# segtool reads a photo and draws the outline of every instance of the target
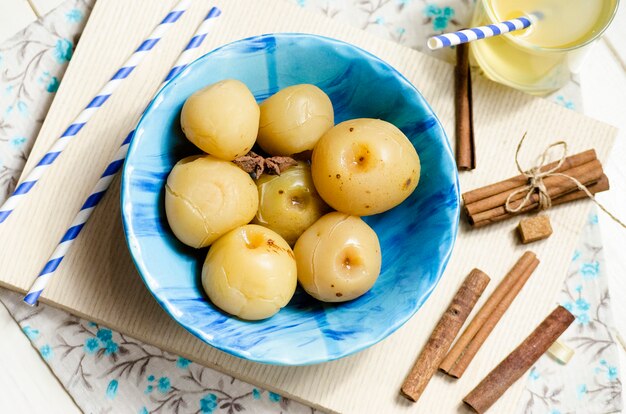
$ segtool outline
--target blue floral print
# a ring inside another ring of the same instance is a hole
[[[84,349],[87,354],[93,354],[100,349],[100,341],[96,338],[92,337],[85,339]]]
[[[118,387],[119,383],[116,379],[110,381],[107,387],[106,394],[107,398],[112,399],[117,395]]]
[[[540,374],[538,373],[537,369],[533,367],[530,372],[529,376],[531,380],[536,380],[540,378]]]
[[[427,22],[432,22],[433,31],[438,32],[446,30],[450,22],[457,24],[457,22],[453,20],[455,13],[454,9],[451,7],[440,7],[434,4],[428,4],[424,10],[424,14],[427,18]]]
[[[217,395],[213,394],[208,394],[206,395],[200,399],[200,412],[202,413],[209,414],[213,412],[217,407]]]
[[[191,362],[191,361],[187,359],[182,357],[178,357],[176,364],[177,367],[183,369],[188,367]]]
[[[32,340],[37,339],[40,333],[39,330],[31,328],[29,325],[27,325],[23,327],[22,330],[26,335],[28,338]]]
[[[111,340],[109,340],[104,342],[104,346],[105,352],[106,355],[110,355],[114,354],[118,351],[119,347],[117,343]]]
[[[20,114],[25,115],[27,112],[27,104],[22,100],[18,100],[16,103],[16,107]]]
[[[206,395],[199,401],[201,414],[202,413],[207,414],[213,413],[213,412],[217,406],[217,397],[215,394],[211,393]]]
[[[67,62],[71,59],[73,52],[73,44],[69,40],[65,39],[59,39],[56,43],[54,52],[55,56],[59,63]]]
[[[278,402],[281,400],[281,396],[278,394],[273,392],[269,392],[268,394],[268,398],[273,402]]]
[[[564,107],[571,110],[576,110],[575,105],[572,100],[566,99],[563,95],[559,95],[555,97],[555,102]]]
[[[580,271],[584,279],[591,279],[596,278],[599,272],[599,264],[596,260],[591,262],[587,262],[582,264]]]
[[[55,93],[58,89],[60,83],[58,78],[56,77],[51,77],[46,87],[46,91],[50,93]]]
[[[170,380],[168,377],[160,377],[158,381],[158,386],[157,384],[158,391],[164,394],[168,392],[169,391],[171,387]]]
[[[19,136],[21,137],[16,137],[12,138],[10,142],[13,147],[16,148],[20,148],[26,143],[26,139],[27,138]]]
[[[48,344],[46,344],[39,348],[39,351],[42,357],[46,360],[51,359],[53,356],[53,352],[51,346]]]
[[[72,9],[66,13],[66,17],[69,22],[77,22],[81,21],[83,17],[83,13],[78,9],[74,8],[75,9]]]
[[[111,330],[103,328],[104,329],[99,329],[96,334],[97,338],[104,342],[108,341],[112,339],[112,334]]]
[[[576,300],[576,306],[579,310],[584,311],[585,311],[589,310],[590,306],[589,302],[587,302],[584,298],[580,298]]]

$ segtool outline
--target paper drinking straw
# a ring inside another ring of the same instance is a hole
[[[125,63],[112,77],[55,142],[50,149],[39,161],[35,167],[17,187],[11,195],[0,208],[0,223],[4,222],[18,205],[32,189],[69,143],[80,131],[94,114],[101,108],[123,81],[132,73],[135,68],[154,47],[162,37],[180,18],[189,6],[192,0],[181,0],[165,17],[155,28],[148,38],[144,40]]]
[[[429,49],[434,50],[469,42],[480,39],[487,38],[510,32],[527,28],[533,24],[543,16],[538,11],[531,14],[494,24],[472,28],[450,33],[430,37],[427,42]]]
[[[80,210],[55,249],[49,259],[24,298],[24,302],[34,306],[66,254],[88,220],[93,211],[108,189],[115,176],[122,166],[127,154],[128,148],[136,130],[134,128],[127,136],[85,201]],[[179,73],[194,59],[196,50],[206,38],[212,19],[219,16],[221,12],[218,8],[213,7],[198,28],[196,32],[186,46],[154,95],[156,96],[169,80]]]

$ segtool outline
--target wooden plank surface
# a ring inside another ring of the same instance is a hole
[[[612,67],[614,63],[617,63],[621,68],[624,73],[626,73],[626,44],[624,40],[626,37],[626,3],[622,1],[619,5],[617,12],[611,25],[607,30],[604,36],[604,40],[605,46],[613,56],[613,58],[606,62],[611,62],[608,67]],[[622,109],[626,108],[626,104],[622,104]],[[602,79],[599,75],[596,79],[601,80]],[[596,59],[595,62],[601,62],[601,60]],[[590,70],[586,70],[589,74]],[[606,85],[609,82],[605,82]]]
[[[275,367],[247,362],[216,351],[192,337],[165,315],[143,286],[126,251],[119,219],[119,191],[116,184],[101,204],[45,295],[45,301],[163,348],[329,411],[366,413],[397,412],[464,412],[459,400],[549,312],[562,282],[588,206],[585,202],[557,208],[552,216],[555,235],[533,248],[543,263],[482,349],[463,379],[454,383],[437,375],[418,404],[412,406],[398,396],[399,385],[459,283],[473,266],[480,267],[495,279],[487,294],[522,252],[513,235],[514,221],[471,232],[464,223],[445,276],[423,309],[408,323],[385,341],[359,354],[330,363],[306,367]],[[168,36],[132,77],[82,131],[23,205],[3,226],[0,246],[1,284],[23,292],[29,286],[103,168],[177,54],[207,10],[205,2],[198,2],[172,35]],[[528,129],[531,138],[523,161],[528,161],[557,137],[568,140],[572,152],[595,146],[601,159],[606,159],[615,134],[615,129],[559,107],[480,79],[474,84],[479,169],[461,176],[461,186],[465,190],[515,173],[512,158],[519,136]],[[224,11],[202,50],[206,51],[232,40],[266,32],[297,31],[323,34],[352,42],[383,58],[407,76],[429,100],[448,132],[453,130],[452,71],[447,64],[275,0],[232,0],[217,2]],[[170,6],[172,1],[160,2],[111,0],[97,3],[26,168],[32,168],[33,163],[101,86]],[[494,406],[494,412],[512,412],[523,387],[521,380]]]
[[[64,0],[29,0],[32,6],[34,11],[38,17],[42,17],[60,5]]]
[[[80,411],[47,366],[41,359],[39,354],[31,345],[28,339],[3,305],[0,302],[0,331],[2,335],[0,342],[0,365],[2,369],[0,376],[0,412],[16,414],[37,413],[45,412],[52,414],[78,414]]]
[[[37,16],[27,0],[0,0],[0,43],[9,38],[37,19]]]

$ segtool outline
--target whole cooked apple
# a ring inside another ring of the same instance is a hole
[[[332,104],[329,98],[320,88],[310,84],[300,84],[284,88],[260,104],[260,116],[259,131],[257,142],[265,152],[274,155],[290,155],[312,149],[321,136],[334,125],[334,114]]]
[[[224,161],[208,155],[186,157],[175,165],[169,175],[165,187],[165,209],[168,222],[176,237],[182,242],[192,247],[199,248],[206,247],[229,230],[247,223],[254,217],[258,207],[258,193],[254,182],[249,175],[229,161]]]
[[[313,183],[309,164],[300,161],[296,166],[291,167],[279,175],[262,175],[257,181],[259,196],[259,208],[253,222],[272,229],[282,236],[292,246],[301,234],[324,214],[329,211],[329,207],[318,195]]]
[[[420,161],[417,152],[406,136],[396,127],[388,122],[376,119],[361,118],[342,122],[331,129],[320,138],[313,151],[311,168],[314,184],[321,197],[334,209],[351,215],[364,216],[380,213],[395,207],[407,198],[416,188],[420,175]]]
[[[238,80],[227,79],[208,86],[194,93],[185,101],[181,113],[181,126],[184,133],[189,140],[203,151],[220,159],[231,160],[244,155],[251,149],[255,142],[259,125],[260,110],[253,95],[244,83]]]
[[[213,243],[206,258],[202,271],[202,283],[205,291],[213,303],[221,309],[242,319],[255,320],[268,318],[276,313],[289,302],[295,291],[297,283],[297,269],[293,253],[290,247],[278,234],[267,228],[256,225],[245,225],[231,231]]]
[[[317,299],[327,302],[341,302],[354,299],[364,294],[373,286],[379,275],[381,267],[381,248],[376,233],[361,218],[337,212],[331,212],[322,217],[301,235],[294,248],[298,272],[298,279],[303,288],[311,295]]]

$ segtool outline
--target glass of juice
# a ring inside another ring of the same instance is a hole
[[[490,79],[533,94],[545,94],[560,88],[570,79],[572,72],[577,72],[589,45],[598,39],[611,22],[617,10],[619,0],[478,0],[472,23],[473,27],[495,23],[524,15],[535,14],[539,16],[529,28],[477,41],[471,43],[473,59]]]

